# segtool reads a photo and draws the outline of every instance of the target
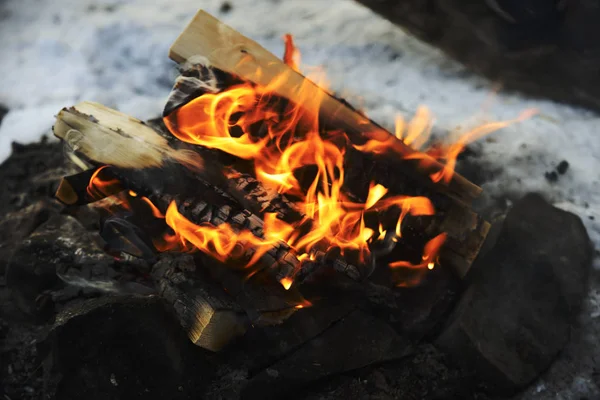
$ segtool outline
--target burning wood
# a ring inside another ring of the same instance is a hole
[[[380,190],[403,197],[402,214],[419,206],[435,209],[437,218],[421,218],[417,224],[410,217],[403,221],[410,232],[410,225],[418,225],[413,231],[429,235],[429,239],[444,233],[448,239],[440,257],[461,276],[465,276],[490,226],[465,206],[480,193],[480,189],[457,174],[453,174],[455,158],[464,146],[465,141],[501,126],[490,124],[472,132],[447,150],[445,155],[437,149],[434,154],[450,158],[445,166],[426,153],[417,152],[396,137],[334,97],[284,63],[260,46],[201,10],[172,46],[169,56],[179,62],[187,61],[165,110],[165,122],[173,134],[184,141],[220,150],[251,161],[256,177],[266,186],[270,186],[287,195],[307,192],[305,188],[298,190],[295,173],[306,165],[319,165],[320,183],[326,177],[328,187],[335,188],[326,197],[329,203],[347,203],[346,199],[334,199],[336,186],[358,203],[368,204],[369,196]],[[320,213],[311,211],[319,208],[313,192],[306,195],[300,207],[305,215],[320,219],[326,211],[332,222],[338,217],[354,215],[346,208],[323,207]],[[253,123],[265,121],[261,128],[275,141],[270,143],[248,140],[253,137]],[[244,117],[232,123],[231,130],[218,122],[226,118],[225,114],[244,113]],[[426,138],[415,139],[422,131],[413,128],[405,139],[409,143],[425,142]],[[347,243],[362,242],[360,233],[351,238],[346,236],[335,244],[342,248]],[[354,217],[352,227],[327,227],[336,232],[356,232],[355,226],[360,217]],[[283,121],[271,119],[268,111],[275,108],[270,102],[282,109]],[[288,38],[286,59],[293,59],[294,45]],[[289,140],[290,130],[295,140],[281,152],[279,146]],[[395,227],[383,226],[386,232],[394,228],[399,236],[401,230],[399,224]],[[332,170],[343,171],[339,178],[330,176]],[[250,106],[257,112],[246,112]],[[320,146],[326,147],[319,155]]]
[[[434,146],[423,152],[410,148],[426,144],[427,124],[421,119],[412,124],[404,138],[402,128],[393,135],[297,72],[299,55],[290,36],[286,37],[286,63],[201,10],[172,46],[169,57],[182,64],[180,75],[167,103],[163,123],[148,124],[94,103],[85,102],[60,112],[53,132],[67,143],[80,164],[91,169],[64,179],[56,195],[66,204],[75,205],[99,201],[107,209],[103,235],[112,249],[151,259],[158,252],[199,250],[217,261],[205,265],[236,301],[208,292],[204,284],[183,290],[172,281],[182,274],[170,273],[156,282],[172,304],[181,304],[178,314],[196,344],[215,350],[222,347],[218,332],[243,332],[236,303],[250,316],[250,323],[278,323],[296,309],[306,305],[297,287],[323,269],[340,275],[331,279],[361,280],[377,269],[389,269],[390,286],[416,286],[438,263],[454,269],[459,277],[465,277],[490,228],[468,205],[482,190],[454,172],[456,158],[466,143],[507,123],[489,124],[474,130],[449,147]],[[238,283],[257,275],[267,275],[294,299],[280,306],[256,307],[256,297],[243,295]],[[239,273],[214,272],[221,269]]]

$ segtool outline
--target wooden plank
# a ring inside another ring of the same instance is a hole
[[[220,70],[240,77],[248,81],[264,86],[271,86],[276,94],[292,101],[298,98],[322,99],[319,105],[319,118],[325,119],[326,123],[344,130],[353,143],[362,144],[368,140],[374,140],[382,142],[389,142],[391,155],[385,160],[397,165],[402,163],[401,168],[408,170],[408,163],[402,161],[402,156],[415,155],[416,151],[397,139],[392,134],[320,88],[302,75],[289,67],[274,55],[255,42],[241,34],[204,11],[200,10],[170,48],[169,57],[180,64],[195,56],[205,57],[210,65]],[[447,193],[468,204],[481,193],[481,189],[456,173],[448,186],[432,183],[428,176],[431,172],[440,171],[444,167],[431,157],[423,154],[430,166],[426,171],[416,168],[412,174],[427,178],[422,183],[436,186],[439,191]],[[271,85],[276,79],[280,84]]]

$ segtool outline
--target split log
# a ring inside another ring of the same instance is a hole
[[[116,194],[125,190],[115,176],[111,172],[109,168],[102,171],[103,176],[103,180],[111,180],[113,183],[104,187],[102,192],[91,193],[88,189],[89,185],[95,174],[99,174],[102,167],[87,169],[81,173],[63,177],[54,196],[66,205],[85,205]]]
[[[195,275],[188,277],[182,271],[172,272],[155,281],[164,298],[172,305],[177,305],[175,312],[195,343],[209,349],[218,349],[245,329],[245,321],[249,321],[254,325],[279,324],[296,311],[303,303],[301,297],[294,293],[294,289],[286,291],[278,284],[269,286],[264,282],[267,272],[257,274],[248,282],[243,282],[239,273],[211,258],[201,256],[203,268],[226,289],[233,302],[221,298],[222,292],[204,287],[207,280]],[[261,235],[262,219],[246,210],[230,196],[202,179],[201,170],[191,169],[172,159],[170,154],[181,154],[181,149],[176,149],[163,141],[165,148],[153,153],[160,154],[160,159],[147,157],[138,149],[135,157],[128,160],[129,165],[138,163],[136,168],[128,168],[111,166],[104,169],[123,183],[122,189],[133,189],[138,195],[129,200],[133,201],[145,195],[162,210],[174,199],[179,206],[178,211],[195,223],[209,222],[215,225],[226,222],[253,231],[257,236]],[[104,153],[96,151],[96,146],[105,142],[115,135],[119,135],[118,140],[131,146],[145,147],[149,145],[136,136],[136,128],[126,131],[116,126],[111,129],[104,129],[103,106],[86,104],[83,108],[92,115],[79,112],[79,107],[61,111],[58,116],[60,123],[55,124],[55,134],[62,139],[73,134],[87,144],[76,149],[76,153],[96,165],[105,165]],[[289,249],[281,246],[266,254],[267,264],[292,262],[288,269],[296,268],[297,260]],[[125,235],[131,244],[152,242],[146,238],[133,238],[129,235],[152,232],[144,228]],[[151,218],[136,219],[118,221],[123,226],[136,223],[143,227]],[[339,260],[333,266],[356,279],[356,274],[348,274],[349,265]],[[81,182],[87,187],[86,178],[90,172],[85,172],[83,177],[65,179],[69,182]],[[356,293],[372,294],[368,286],[361,289],[355,288]],[[145,131],[144,135],[151,135],[147,125],[137,122]],[[159,163],[160,167],[149,167],[145,164],[148,159],[152,160],[152,165]],[[253,284],[254,277],[264,279],[259,283]],[[151,143],[160,143],[159,139],[151,138]],[[246,316],[238,313],[240,306]],[[73,191],[81,194],[81,189]],[[212,318],[222,314],[222,318]]]
[[[184,149],[176,149],[170,146],[168,141],[146,124],[100,105],[92,103],[83,103],[74,108],[61,110],[54,128],[54,134],[67,142],[75,151],[97,165],[110,165],[111,172],[123,182],[127,188],[146,196],[164,212],[171,201],[177,201],[179,212],[195,223],[210,223],[214,225],[228,223],[235,229],[248,229],[258,237],[263,236],[263,220],[245,209],[228,194],[236,181],[230,179],[225,192],[220,188],[207,182],[204,177],[220,184],[225,178],[218,177],[220,165],[211,163],[211,169],[203,168],[204,160],[200,154]],[[277,267],[274,273],[278,281],[291,276],[302,268],[302,264],[288,244],[280,242],[261,257],[263,268]],[[356,279],[361,276],[357,268],[340,259],[332,263],[332,267]],[[330,263],[326,253],[313,262],[320,264]],[[245,258],[249,260],[253,255],[254,249],[246,249]],[[130,157],[126,157],[128,147],[136,147]],[[118,149],[113,152],[113,140],[119,144]],[[245,195],[239,191],[233,191],[241,198]],[[305,262],[305,266],[310,266],[311,262]],[[128,159],[118,161],[123,157]]]
[[[418,152],[396,138],[389,132],[353,109],[346,103],[325,92],[315,84],[285,64],[277,57],[252,40],[244,36],[201,9],[172,45],[168,56],[179,64],[199,56],[204,57],[211,66],[222,72],[265,87],[278,78],[285,77],[283,84],[273,86],[274,93],[292,102],[303,92],[301,97],[322,99],[319,109],[319,117],[325,125],[335,127],[344,131],[353,144],[363,144],[369,140],[390,143],[390,153],[385,158],[385,162],[398,167],[397,171],[408,173],[410,166],[402,160],[403,156],[413,155]],[[439,191],[448,193],[467,203],[480,195],[482,189],[456,173],[449,185],[435,185]],[[428,177],[429,173],[440,171],[444,167],[434,159],[423,154],[421,157],[425,158],[430,166],[427,170],[411,171],[413,179],[419,178],[423,185],[433,185]]]
[[[489,229],[489,224],[472,211],[468,205],[482,190],[456,173],[448,186],[440,183],[434,184],[429,177],[430,172],[442,170],[443,166],[425,154],[420,154],[431,166],[426,169],[418,168],[414,163],[402,157],[417,153],[393,135],[351,108],[348,104],[335,98],[301,75],[256,43],[240,34],[203,11],[199,11],[191,22],[171,47],[170,57],[177,62],[186,62],[181,80],[177,84],[166,109],[168,114],[165,118],[173,129],[177,129],[177,106],[203,93],[219,91],[240,80],[266,86],[277,77],[285,77],[281,84],[273,88],[275,94],[292,103],[303,92],[302,97],[321,98],[319,118],[325,126],[345,131],[352,144],[364,144],[368,139],[390,144],[390,151],[383,155],[363,153],[350,146],[346,149],[346,185],[350,193],[363,201],[371,182],[375,180],[388,188],[393,195],[423,195],[429,197],[435,206],[438,219],[417,218],[414,222],[409,217],[405,223],[409,229],[411,224],[420,228],[412,230],[422,236],[416,241],[424,241],[442,232],[447,232],[448,240],[442,251],[441,260],[454,268],[459,276],[464,277],[476,257]],[[195,87],[189,84],[192,76],[197,83]]]
[[[75,107],[61,111],[54,129],[55,135],[70,143],[77,152],[98,165],[110,164],[118,177],[124,181],[129,188],[146,195],[154,202],[162,203],[163,212],[171,200],[177,200],[180,207],[184,202],[193,205],[207,204],[216,205],[216,210],[211,206],[203,213],[188,216],[194,223],[209,222],[219,213],[218,207],[229,207],[227,213],[234,226],[246,223],[250,215],[242,215],[246,203],[262,204],[258,197],[242,187],[243,177],[237,181],[219,176],[222,166],[217,159],[210,158],[210,169],[202,167],[212,152],[195,153],[179,141],[170,142],[146,124],[94,103],[83,103]],[[415,221],[413,232],[423,232],[427,235],[434,235],[439,228],[449,233],[449,239],[441,259],[457,270],[460,277],[465,275],[487,232],[487,224],[471,211],[459,213],[460,208],[442,207],[442,220],[433,219],[429,228],[420,221]],[[280,262],[286,253],[293,262],[289,265],[279,263],[280,274],[279,279],[298,269],[300,264],[289,247],[282,243],[272,255],[264,255]],[[360,272],[355,267],[336,257],[332,265],[335,269],[356,278],[360,277]],[[257,234],[262,234],[262,219],[252,218],[251,228],[260,228]],[[119,143],[120,155],[104,150],[113,146],[112,139]],[[127,147],[137,147],[126,161],[118,161],[117,157],[125,157]],[[320,252],[317,263],[327,263],[328,254]],[[281,213],[287,203],[279,201],[275,208]],[[241,211],[240,220],[236,222],[233,216]],[[240,198],[245,198],[244,202],[234,201]],[[218,218],[211,223],[222,222]],[[275,204],[268,200],[266,204]],[[175,145],[184,146],[178,149]],[[137,126],[141,132],[139,137]],[[179,177],[174,181],[173,176]]]
[[[190,339],[194,344],[212,351],[219,351],[234,338],[245,333],[249,323],[248,319],[238,304],[216,283],[201,279],[188,279],[185,275],[186,271],[192,273],[195,269],[194,261],[191,256],[181,256],[179,257],[165,257],[153,266],[153,274],[159,294],[163,298],[173,307],[181,324],[186,330]]]

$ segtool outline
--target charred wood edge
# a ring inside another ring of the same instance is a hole
[[[298,96],[297,90],[310,91],[311,95],[303,95],[312,98],[322,98],[319,115],[327,119],[326,123],[344,130],[353,143],[361,144],[370,139],[385,142],[389,141],[393,151],[391,157],[386,157],[386,161],[399,166],[407,174],[411,168],[398,154],[409,155],[417,152],[396,138],[392,134],[323,90],[300,74],[289,67],[277,57],[252,40],[244,36],[201,9],[172,45],[168,57],[179,63],[183,63],[192,57],[199,56],[205,57],[211,65],[219,70],[260,85],[266,86],[283,73],[286,77],[285,83],[274,89],[276,94],[291,101]],[[423,184],[436,187],[437,191],[446,193],[467,204],[480,195],[482,189],[456,173],[448,186],[433,183],[428,176],[432,171],[442,170],[443,165],[431,158],[427,162],[432,166],[430,171],[423,171],[416,168],[409,172],[413,178],[420,177]]]
[[[240,171],[226,161],[223,153],[219,151],[185,143],[181,141],[169,132],[163,121],[160,119],[147,122],[158,133],[166,139],[172,147],[185,149],[198,154],[210,168],[204,171],[203,178],[216,187],[225,188],[226,192],[245,208],[258,215],[266,213],[275,213],[281,219],[289,223],[297,222],[306,219],[286,196],[279,193],[274,189],[266,187],[252,175],[246,172]],[[230,171],[227,177],[221,172],[226,170]]]
[[[242,335],[249,325],[271,325],[280,324],[297,310],[296,305],[303,304],[301,296],[290,297],[296,290],[285,291],[279,283],[273,281],[269,290],[279,294],[281,298],[274,296],[266,303],[255,290],[249,290],[249,285],[241,283],[243,277],[229,266],[225,265],[207,256],[202,259],[205,267],[215,270],[221,270],[220,277],[227,275],[227,280],[216,280],[236,294],[233,298],[228,294],[211,279],[204,279],[196,274],[192,276],[186,276],[187,271],[193,272],[194,264],[189,262],[190,256],[171,257],[164,255],[154,267],[152,276],[159,295],[169,304],[192,342],[199,346],[212,351],[219,351],[236,337]],[[177,200],[181,212],[191,220],[208,221],[216,225],[227,222],[233,225],[239,222],[254,228],[255,234],[260,235],[260,227],[255,225],[263,221],[245,210],[244,214],[231,212],[230,205],[214,206],[194,199],[193,204],[191,200]],[[286,267],[292,268],[292,263],[298,260],[294,256],[279,249],[275,249],[264,257],[264,263],[269,264],[281,259]],[[154,203],[165,208],[175,197],[149,193],[148,197],[153,199]],[[71,180],[80,183],[84,192],[91,172],[85,171]],[[129,234],[123,240],[135,244],[134,248],[139,250],[142,246],[138,244],[144,241]],[[120,227],[127,226],[127,221],[120,224]],[[117,178],[119,171],[111,172]],[[105,169],[112,170],[114,166]],[[232,290],[235,285],[238,289]]]
[[[194,262],[191,256],[165,257],[154,265],[152,274],[160,296],[172,306],[182,326],[187,330],[190,340],[195,344],[203,348],[213,351],[219,351],[236,337],[244,334],[249,326],[249,321],[242,309],[223,289],[216,284],[203,279],[190,279],[186,276],[185,271],[193,271],[195,267]]]
[[[452,224],[448,222],[442,224],[448,231],[450,239],[442,250],[442,259],[449,263],[460,277],[465,277],[489,230],[489,224],[470,209],[468,204],[481,193],[481,189],[456,173],[449,185],[434,184],[428,176],[431,171],[420,170],[406,162],[397,154],[414,154],[415,151],[381,127],[360,114],[343,102],[328,94],[300,74],[290,68],[279,59],[255,42],[244,36],[205,12],[200,10],[190,23],[171,46],[169,56],[178,63],[192,62],[202,55],[213,71],[213,76],[207,75],[211,79],[220,80],[224,74],[230,80],[239,77],[246,81],[266,86],[276,77],[286,73],[286,84],[278,86],[276,94],[292,102],[300,88],[312,91],[312,97],[323,97],[319,114],[326,124],[344,130],[353,143],[363,143],[367,140],[389,141],[393,151],[378,164],[385,164],[388,171],[393,170],[395,175],[399,173],[436,193],[447,195],[443,212],[451,216]],[[431,158],[432,169],[436,171],[444,167]],[[209,82],[201,91],[214,90],[216,84]]]
[[[96,196],[92,197],[87,189],[89,183],[93,175],[97,172],[100,167],[89,169],[77,174],[63,177],[55,194],[55,197],[64,204],[69,206],[84,205],[101,199]],[[104,190],[101,196],[108,197],[114,195],[124,190],[124,188],[119,185],[111,185]],[[104,176],[109,179],[117,179],[108,168],[103,171]]]
[[[478,245],[485,237],[488,226],[478,215],[461,203],[405,177],[397,178],[397,174],[392,165],[376,161],[373,157],[350,148],[346,159],[347,175],[346,189],[359,202],[361,197],[353,194],[365,193],[372,179],[385,184],[393,194],[414,195],[423,195],[429,197],[434,204],[438,217],[429,219],[429,223],[424,225],[420,222],[406,218],[403,225],[419,232],[417,243],[408,244],[405,236],[400,247],[390,238],[380,249],[372,248],[371,268],[364,269],[364,275],[368,276],[375,265],[375,258],[384,257],[396,247],[404,249],[422,247],[426,241],[444,231],[450,236],[449,244],[442,249],[442,260],[450,264],[460,277],[464,277],[478,252]],[[179,67],[181,72],[175,83],[166,107],[173,111],[165,118],[176,130],[177,122],[177,108],[199,96],[208,93],[217,93],[232,82],[239,83],[233,76],[206,65],[207,60],[200,57],[195,57]],[[265,212],[277,212],[280,218],[288,222],[294,222],[299,220],[295,205],[276,192],[270,193],[251,174],[235,172],[238,174],[226,183],[235,187],[227,192],[243,194],[236,197],[241,203],[258,214]],[[216,159],[216,165],[221,160],[229,166],[233,159],[237,159],[236,166],[246,170],[252,170],[246,161],[213,149],[206,149],[200,146],[192,146],[207,159]],[[157,124],[157,130],[171,142],[178,142],[169,131],[163,122]],[[257,205],[263,206],[260,210],[252,209]],[[452,225],[448,228],[443,226],[452,221]],[[392,227],[386,226],[389,232],[393,231]],[[308,227],[313,221],[305,221]]]
[[[72,147],[76,154],[80,154],[99,165],[110,165],[115,175],[124,182],[126,187],[141,193],[149,192],[148,197],[154,202],[158,202],[166,211],[165,199],[177,200],[180,207],[185,204],[193,205],[195,209],[190,216],[180,210],[182,214],[197,224],[207,222],[217,225],[227,221],[234,227],[248,228],[260,238],[263,233],[263,223],[261,218],[247,211],[231,212],[240,207],[227,193],[202,179],[199,175],[194,174],[194,169],[187,168],[197,166],[196,170],[204,170],[200,155],[191,151],[173,149],[166,140],[152,128],[140,121],[96,103],[83,102],[69,109],[63,109],[58,115],[54,130],[56,136],[66,141]],[[278,280],[288,277],[301,270],[303,266],[310,267],[310,262],[301,263],[293,251],[287,244],[280,242],[262,257],[262,264],[269,267],[277,266],[275,275]],[[186,180],[177,184],[178,188],[193,188],[193,198],[181,198],[181,193],[165,193],[163,187],[152,190],[153,182],[148,182],[144,172],[156,167],[156,171],[167,167],[171,168],[169,180],[176,176],[176,180]],[[354,279],[360,279],[360,274],[357,268],[342,260],[338,260],[332,265],[335,269],[346,274]],[[326,257],[313,261],[319,264],[327,261]],[[197,198],[200,196],[211,202],[211,206]]]

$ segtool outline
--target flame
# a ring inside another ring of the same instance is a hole
[[[290,224],[277,218],[276,214],[266,213],[263,217],[263,233],[260,238],[248,230],[225,223],[217,226],[193,223],[180,213],[175,202],[170,203],[164,215],[147,197],[140,197],[150,208],[155,218],[163,218],[172,232],[153,242],[159,251],[202,251],[223,262],[243,268],[251,267],[269,250],[283,243],[293,249],[300,262],[315,260],[315,250],[326,252],[335,248],[342,256],[351,251],[362,263],[370,259],[370,245],[390,238],[398,242],[402,237],[402,222],[407,215],[430,216],[436,214],[432,203],[427,197],[390,195],[387,188],[378,182],[372,182],[362,200],[351,197],[345,190],[345,161],[350,142],[343,132],[326,131],[320,126],[318,110],[325,90],[314,96],[314,90],[304,90],[303,85],[313,85],[308,80],[297,89],[293,104],[276,96],[277,88],[286,82],[288,74],[299,71],[300,53],[295,46],[291,35],[286,35],[284,61],[291,68],[264,86],[247,83],[236,84],[217,93],[206,93],[192,100],[163,119],[172,135],[185,142],[222,151],[248,162],[261,184],[288,196],[295,208],[306,217],[302,221]],[[443,168],[431,173],[431,181],[448,183],[452,179],[457,157],[467,144],[493,131],[532,115],[528,112],[515,120],[485,124],[460,136],[458,140],[448,145],[435,144],[428,146],[434,117],[426,107],[420,107],[409,123],[397,116],[395,134],[382,141],[371,140],[361,145],[351,145],[360,151],[377,153],[388,152],[398,139],[422,152],[397,157],[417,159],[422,167],[432,166],[434,160],[445,161]],[[389,264],[392,271],[413,270],[418,275],[395,282],[399,286],[410,286],[419,283],[423,273],[434,268],[439,262],[439,253],[448,235],[439,233],[424,245],[421,262],[415,263],[400,259]],[[294,276],[280,278],[281,285],[287,290],[293,285]],[[323,80],[316,83],[323,88]],[[139,196],[131,191],[129,196]]]
[[[121,182],[115,178],[108,178],[104,172],[107,172],[108,166],[102,166],[93,173],[88,184],[86,190],[91,199],[98,200],[108,197],[119,191],[121,187]]]
[[[296,225],[290,225],[277,219],[273,213],[264,216],[264,236],[260,239],[245,230],[237,231],[227,224],[217,226],[195,225],[178,213],[176,205],[171,204],[166,213],[166,222],[177,235],[164,243],[191,245],[223,261],[233,258],[237,247],[254,246],[257,250],[251,261],[247,261],[246,266],[256,263],[258,255],[279,243],[285,243],[297,252],[301,261],[312,257],[313,250],[317,248],[325,250],[337,248],[343,256],[347,251],[358,252],[360,261],[366,261],[370,255],[369,244],[384,239],[391,228],[396,240],[402,237],[402,221],[408,214],[416,216],[434,215],[435,211],[431,201],[425,197],[389,196],[387,187],[373,181],[363,202],[350,198],[344,190],[345,175],[344,164],[348,140],[338,140],[333,138],[345,137],[343,132],[330,132],[323,134],[318,117],[319,106],[325,91],[320,92],[320,96],[309,96],[313,91],[298,87],[294,105],[280,99],[275,94],[278,87],[286,82],[287,71],[264,87],[246,83],[230,87],[218,93],[207,93],[189,102],[164,119],[166,125],[173,135],[182,141],[222,151],[251,162],[257,178],[264,186],[272,188],[295,199],[294,206],[312,222],[310,231],[299,234]],[[360,150],[376,152],[387,151],[390,143],[397,138],[420,149],[428,140],[433,120],[428,108],[420,107],[412,120],[407,125],[402,118],[397,118],[396,137],[390,135],[389,141],[379,142],[370,141],[361,146],[354,146]],[[450,162],[431,179],[447,181],[455,168],[453,159],[470,137],[479,136],[475,131],[455,145],[438,154],[436,159],[446,158]],[[299,71],[300,54],[291,35],[286,35],[284,60],[294,71]],[[424,247],[424,266],[437,262],[435,258],[446,236],[441,233]],[[365,224],[366,214],[377,217],[392,209],[398,209],[397,218],[392,224],[380,222],[378,226],[370,227]],[[405,260],[390,264],[393,269],[402,266],[416,267]],[[280,282],[287,290],[292,284],[292,279],[285,277]],[[308,175],[307,168],[311,168],[312,175]]]
[[[408,269],[416,273],[410,278],[405,277],[396,286],[403,287],[412,286],[421,282],[424,276],[424,272],[434,269],[439,255],[439,252],[447,237],[447,233],[441,233],[427,242],[424,249],[421,263],[414,264],[407,261],[398,261],[390,263],[389,266],[392,270],[397,269]]]
[[[152,213],[155,218],[161,219],[165,218],[165,216],[147,197],[141,197],[141,200],[145,202],[151,210]]]
[[[284,289],[289,290],[292,285],[293,281],[292,278],[288,277],[287,277],[280,279],[280,282],[284,288]]]
[[[193,245],[195,249],[208,253],[220,261],[225,262],[235,259],[245,254],[244,250],[248,247],[255,249],[255,253],[250,260],[243,260],[242,267],[249,267],[255,264],[266,252],[277,244],[280,236],[278,232],[272,230],[275,225],[265,225],[265,237],[261,239],[248,230],[237,231],[230,224],[226,223],[215,226],[209,224],[197,225],[185,218],[178,210],[175,202],[171,202],[166,211],[165,222],[175,233],[175,237],[169,237],[168,243],[180,243],[184,249],[189,249],[188,243]]]
[[[299,72],[300,59],[301,55],[299,49],[295,45],[293,39],[293,35],[289,34],[284,35],[285,48],[284,59],[283,57],[284,62],[294,70]]]
[[[467,145],[489,134],[518,122],[528,119],[537,114],[537,110],[533,109],[524,110],[516,119],[485,123],[465,132],[458,132],[458,138],[447,144],[436,141],[426,146],[429,141],[433,124],[433,118],[430,111],[425,106],[420,106],[411,121],[407,124],[402,116],[397,116],[395,123],[395,137],[410,146],[419,151],[411,154],[399,154],[402,158],[419,160],[421,167],[426,168],[430,167],[434,160],[442,162],[443,168],[429,175],[433,182],[442,182],[447,185],[452,179],[455,170],[457,158]],[[362,145],[354,145],[355,148],[363,152],[382,153],[390,151],[394,138],[390,138],[383,141],[370,140]]]

